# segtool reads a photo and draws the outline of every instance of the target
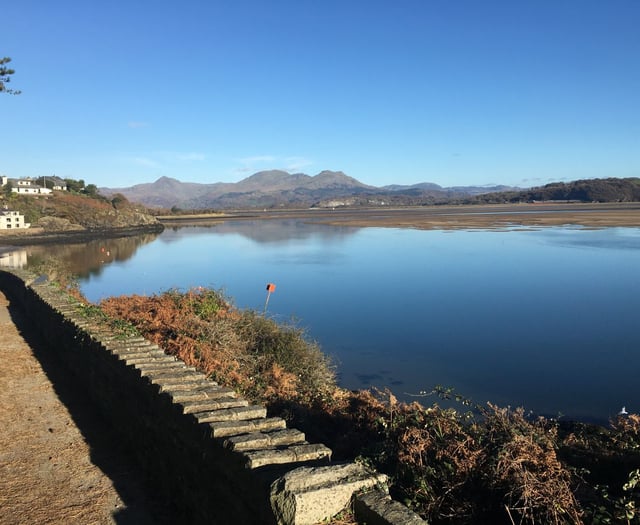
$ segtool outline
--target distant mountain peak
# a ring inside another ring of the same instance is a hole
[[[153,184],[157,186],[174,186],[178,184],[182,184],[182,182],[177,179],[165,176],[161,176],[163,177],[158,178]]]
[[[329,176],[339,176],[348,177],[345,173],[341,171],[324,170],[317,174],[316,177]]]
[[[471,195],[491,191],[487,189],[470,188],[444,188],[432,183],[422,183],[409,186],[397,185],[378,187],[367,185],[341,171],[324,170],[314,176],[301,173],[291,173],[278,169],[257,172],[236,183],[219,182],[207,184],[183,182],[171,177],[162,176],[154,182],[135,185],[129,188],[100,188],[103,194],[123,193],[130,201],[157,207],[191,209],[213,208],[223,209],[312,206],[322,202],[337,201],[351,202],[355,205],[374,205],[377,201],[385,204],[394,203],[401,205],[441,202],[453,196]]]
[[[259,179],[276,178],[281,178],[290,176],[289,172],[282,170],[275,169],[273,170],[265,170],[257,172],[241,181],[242,182]]]

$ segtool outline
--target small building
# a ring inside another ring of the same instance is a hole
[[[12,192],[20,194],[34,194],[38,195],[43,194],[51,194],[52,190],[48,188],[38,185],[34,180],[29,177],[25,178],[17,179],[8,179],[7,182],[11,182],[12,187],[11,190]],[[6,177],[3,177],[2,182],[3,187],[6,183],[5,181]]]
[[[55,176],[49,177],[46,178],[47,182],[51,181],[52,185],[52,189],[58,191],[67,191],[67,185],[64,179],[61,178],[54,175]]]
[[[4,176],[0,176],[0,186],[4,186],[10,183],[13,192],[21,194],[51,194],[53,190],[62,191],[69,191],[65,180],[57,176],[43,177],[44,182],[42,185],[38,184],[36,179],[29,177],[17,179],[8,177],[3,175]]]
[[[18,211],[0,210],[0,230],[9,229],[23,229],[31,227],[29,223],[25,223],[25,217]]]

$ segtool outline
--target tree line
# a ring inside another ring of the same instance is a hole
[[[548,201],[601,202],[640,202],[640,178],[606,178],[604,179],[584,179],[567,183],[555,182],[539,187],[518,191],[512,191],[484,194],[465,199],[461,202],[468,204],[492,204]]]

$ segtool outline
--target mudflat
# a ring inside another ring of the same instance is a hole
[[[418,229],[499,229],[515,227],[538,227],[571,225],[594,228],[615,227],[640,227],[640,203],[526,203],[528,204],[495,205],[425,206],[421,207],[385,208],[355,208],[267,211],[242,215],[238,214],[228,214],[225,219],[250,219],[303,218],[319,222],[340,226],[413,228]]]
[[[214,216],[188,215],[160,218],[163,224],[175,226],[194,225],[239,220],[299,219],[339,226],[429,229],[500,229],[516,227],[538,227],[572,225],[591,228],[620,227],[640,227],[640,202],[626,203],[546,203],[533,203],[492,205],[449,205],[402,207],[342,208],[282,209],[249,210],[228,212]]]

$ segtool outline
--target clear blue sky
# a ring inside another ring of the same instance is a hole
[[[495,183],[526,186],[579,178],[640,176],[640,0],[386,0],[181,0],[109,0],[3,1],[0,55],[12,57],[15,71],[10,87],[22,90],[21,96],[0,95],[0,173],[13,177],[57,174],[104,186],[123,187],[168,176],[191,182],[237,181],[261,169],[282,169],[314,175],[323,170],[339,170],[372,185],[435,182],[444,186]]]

